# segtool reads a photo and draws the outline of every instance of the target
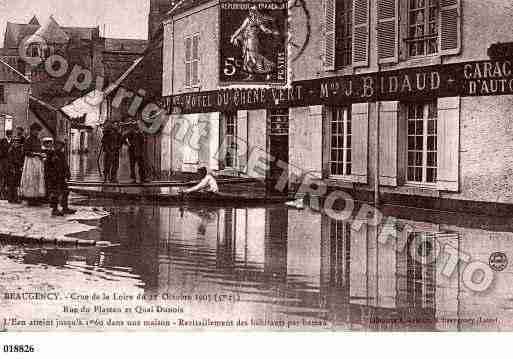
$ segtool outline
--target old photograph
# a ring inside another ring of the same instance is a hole
[[[167,332],[403,332],[513,332],[513,1],[507,0],[0,0],[0,333]],[[31,348],[15,343],[0,348],[4,352],[28,352]]]

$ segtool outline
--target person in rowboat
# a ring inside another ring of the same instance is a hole
[[[213,175],[209,173],[205,167],[200,167],[197,172],[202,178],[199,184],[183,191],[186,194],[196,192],[211,193],[215,193],[219,192],[219,190],[217,182]]]

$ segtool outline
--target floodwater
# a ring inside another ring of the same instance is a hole
[[[111,241],[112,247],[83,249],[22,247],[0,242],[0,259],[20,266],[28,278],[16,290],[57,292],[60,299],[37,305],[10,301],[7,305],[9,312],[28,321],[35,314],[49,321],[60,319],[62,330],[150,330],[221,329],[256,330],[431,330],[436,331],[513,330],[513,303],[512,270],[510,265],[495,266],[495,271],[468,272],[468,263],[478,263],[488,269],[492,253],[500,253],[510,260],[513,256],[513,224],[511,219],[386,207],[383,212],[395,225],[374,227],[371,223],[338,221],[310,209],[301,211],[278,205],[260,208],[198,207],[191,205],[179,207],[117,202],[92,203],[109,211],[113,215],[96,224],[98,229],[79,235],[83,238]],[[380,237],[380,233],[398,233],[408,227],[406,246],[400,246],[394,237]],[[493,277],[490,285],[477,291],[475,284],[491,273]],[[6,324],[6,330],[22,330],[26,327]],[[82,306],[90,306],[90,311],[81,312]],[[424,244],[416,247],[416,239]]]

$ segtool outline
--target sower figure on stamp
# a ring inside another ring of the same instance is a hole
[[[77,213],[76,211],[69,208],[68,201],[69,195],[69,191],[67,183],[71,176],[64,149],[66,144],[62,141],[58,140],[55,143],[54,147],[47,150],[47,158],[45,164],[45,177],[49,194],[49,199],[52,210],[52,216],[60,216]],[[60,203],[62,211],[57,208]]]
[[[124,141],[128,146],[129,153],[130,167],[131,178],[133,183],[137,183],[136,170],[135,171],[136,164],[138,168],[140,181],[143,183],[146,182],[145,159],[145,153],[146,149],[145,144],[145,138],[143,133],[137,124],[134,124],[124,136]]]
[[[104,153],[104,182],[109,182],[118,183],[117,174],[119,166],[119,161],[120,151],[122,147],[123,143],[123,137],[120,132],[118,123],[119,122],[115,121],[105,127],[104,133],[102,141],[102,149]]]
[[[24,153],[24,132],[23,128],[18,128],[16,137],[12,141],[11,145],[8,152],[8,179],[7,183],[8,189],[7,197],[9,203],[20,203],[18,195],[18,189],[20,186],[24,163],[25,154]]]

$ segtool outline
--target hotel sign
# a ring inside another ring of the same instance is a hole
[[[502,61],[484,61],[432,66],[350,76],[334,77],[294,82],[290,88],[254,88],[232,89],[178,95],[168,98],[169,109],[173,108],[175,112],[186,113],[215,112],[224,112],[245,109],[260,109],[278,107],[297,107],[322,104],[331,105],[364,102],[386,101],[458,96],[465,97],[476,96],[513,95],[513,64],[508,60]]]

